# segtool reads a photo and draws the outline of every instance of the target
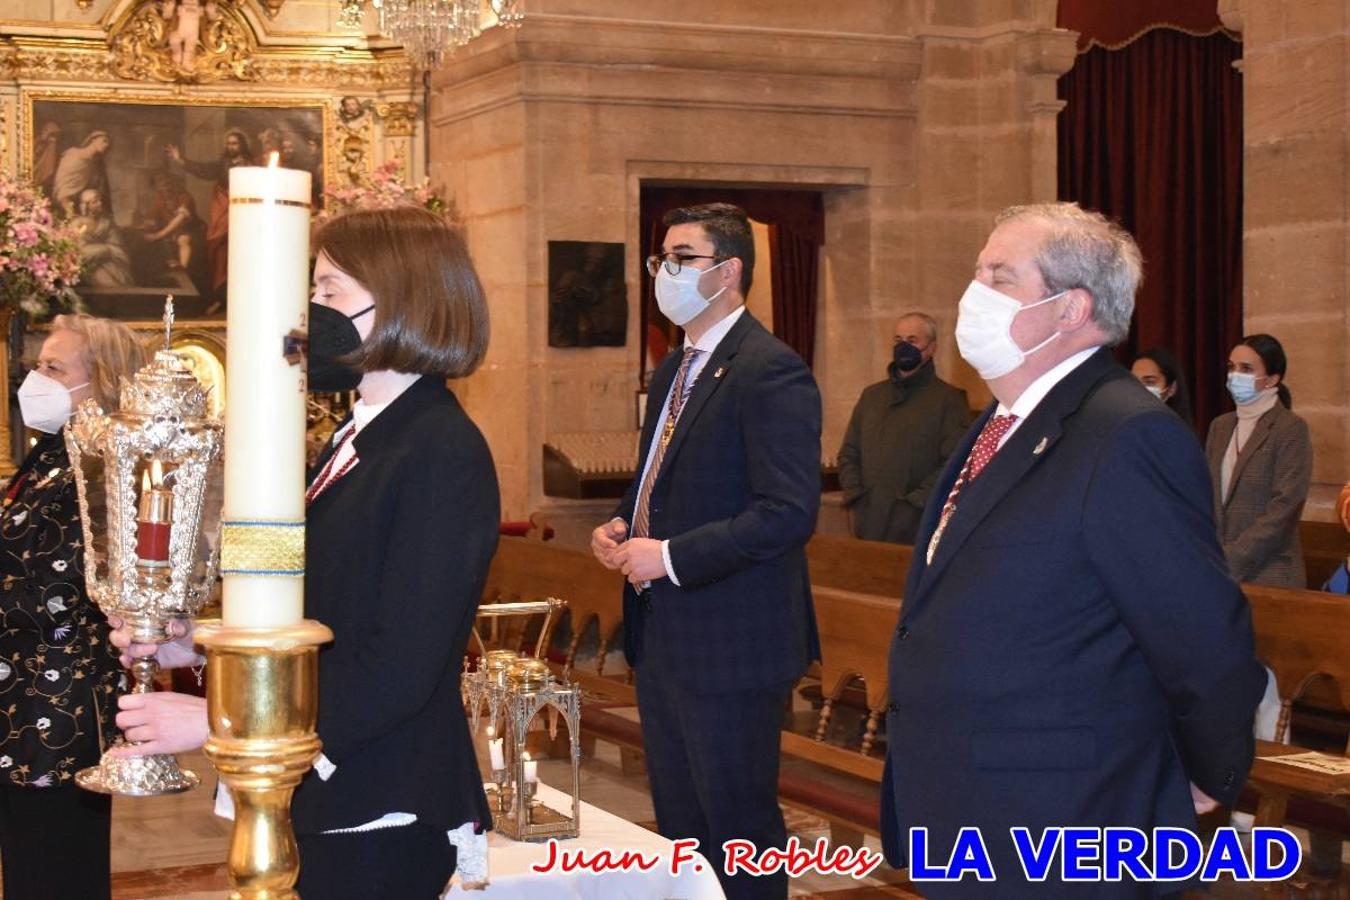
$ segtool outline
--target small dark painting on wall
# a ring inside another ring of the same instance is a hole
[[[628,309],[624,273],[624,243],[549,241],[549,347],[561,348],[620,346],[625,344]]]

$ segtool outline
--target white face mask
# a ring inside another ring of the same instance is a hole
[[[56,379],[34,370],[29,372],[17,393],[23,421],[28,428],[46,433],[55,433],[66,423],[73,411],[71,396],[72,391],[87,386],[88,382],[68,389]]]
[[[1154,395],[1158,400],[1163,401],[1163,388],[1150,385],[1144,385],[1147,391]]]
[[[658,306],[663,315],[676,325],[682,327],[701,313],[726,290],[726,285],[710,298],[704,298],[699,289],[698,284],[702,274],[713,271],[730,260],[724,260],[704,271],[688,266],[682,266],[679,275],[671,275],[662,264],[655,279],[655,289]]]
[[[1015,299],[977,281],[972,281],[961,298],[955,334],[961,356],[987,381],[1006,375],[1022,365],[1026,358],[1049,344],[1061,334],[1057,331],[1044,341],[1024,352],[1010,334],[1013,321],[1018,313],[1053,301],[1066,294],[1067,290],[1024,306]]]

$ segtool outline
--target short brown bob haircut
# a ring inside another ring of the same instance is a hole
[[[387,209],[358,210],[341,215],[322,225],[315,237],[315,253],[324,253],[331,262],[370,292],[375,303],[373,329],[358,349],[346,361],[363,372],[389,370],[454,378],[470,375],[484,359],[489,339],[489,318],[485,295],[471,260],[462,231],[448,224],[442,217],[420,207],[406,206]]]

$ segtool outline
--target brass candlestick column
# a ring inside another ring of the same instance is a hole
[[[215,623],[199,626],[194,637],[205,649],[208,660],[207,701],[211,736],[204,749],[234,797],[235,819],[227,860],[231,883],[230,900],[295,900],[299,862],[289,809],[293,792],[320,753],[321,744],[316,734],[319,646],[332,640],[330,628],[309,619],[292,627],[264,629],[231,628]]]

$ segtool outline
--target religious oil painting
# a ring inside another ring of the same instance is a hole
[[[627,325],[627,300],[624,276],[624,244],[617,243],[562,241],[549,241],[549,252],[549,347],[574,348],[625,345]]]
[[[140,98],[116,100],[34,92],[27,97],[24,126],[24,166],[34,181],[51,199],[56,216],[80,223],[84,274],[79,290],[86,312],[128,321],[153,321],[159,316],[166,294],[172,294],[181,319],[223,322],[227,292],[229,239],[229,170],[234,166],[265,165],[275,151],[281,166],[312,172],[312,201],[317,205],[322,193],[326,158],[324,142],[330,111],[322,101],[298,105],[293,101]]]

